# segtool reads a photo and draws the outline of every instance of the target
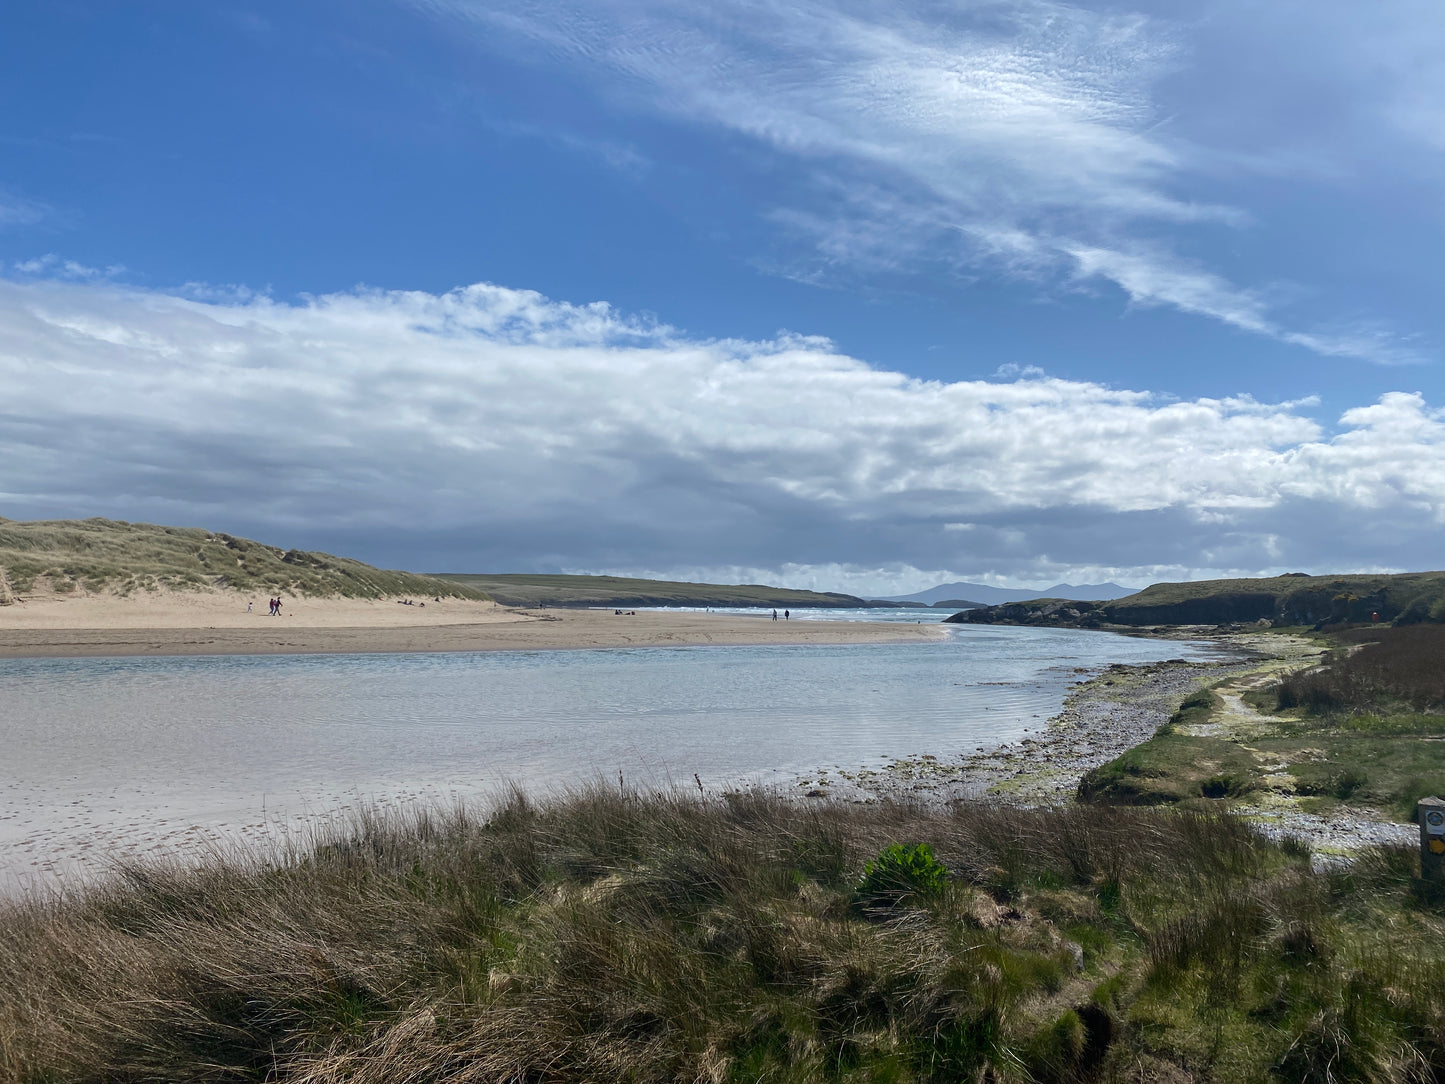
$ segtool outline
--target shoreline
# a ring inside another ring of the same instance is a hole
[[[1200,662],[1173,660],[1137,665],[1115,664],[1075,685],[1066,696],[1063,707],[1038,734],[971,754],[946,757],[923,755],[897,760],[884,769],[844,773],[845,786],[821,793],[815,788],[806,796],[848,801],[903,800],[944,807],[963,801],[996,801],[1028,807],[1072,805],[1082,776],[1150,739],[1193,691],[1249,675],[1291,670],[1312,663],[1322,652],[1318,646],[1296,635],[1266,632],[1204,636],[1236,657]],[[1303,838],[1314,848],[1316,866],[1337,863],[1362,846],[1411,843],[1419,830],[1360,811],[1338,810],[1327,816],[1284,808],[1266,801],[1246,804],[1229,812],[1248,821],[1267,838]]]
[[[947,804],[963,800],[993,799],[1027,805],[1053,805],[1072,801],[1082,775],[1149,739],[1192,691],[1316,649],[1297,637],[1275,634],[1216,634],[1187,637],[1213,643],[1229,657],[1195,662],[1179,659],[1133,665],[1116,663],[1074,685],[1067,693],[1061,710],[1040,729],[1017,741],[966,754],[939,755],[923,754],[897,760],[881,770],[868,769],[845,775],[846,791],[828,797],[920,801],[929,804]],[[1176,635],[1159,639],[1184,639]]]

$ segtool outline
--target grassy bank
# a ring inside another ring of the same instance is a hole
[[[99,519],[22,522],[0,519],[0,606],[37,590],[59,593],[112,591],[121,595],[159,589],[230,588],[243,591],[319,597],[373,598],[406,596],[484,599],[486,595],[462,584],[403,572],[383,570],[350,559],[317,552],[283,549],[242,538],[195,528],[179,528]]]
[[[1267,843],[1235,819],[1113,807],[1034,811],[965,804],[946,814],[897,805],[792,804],[761,794],[649,796],[602,787],[539,807],[519,797],[487,814],[361,820],[284,863],[221,862],[190,872],[139,867],[70,902],[14,904],[0,917],[0,1078],[17,1081],[711,1081],[1426,1080],[1445,1066],[1445,922],[1420,891],[1410,851],[1374,852],[1345,873],[1314,874],[1301,847]]]
[[[1130,804],[1180,804],[1199,807],[1217,799],[1233,806],[1288,801],[1304,812],[1328,814],[1341,809],[1380,814],[1401,822],[1409,818],[1420,796],[1445,793],[1445,629],[1435,624],[1391,628],[1375,626],[1336,631],[1328,638],[1333,647],[1321,664],[1268,682],[1198,693],[1150,740],[1084,777],[1079,790],[1083,799]]]

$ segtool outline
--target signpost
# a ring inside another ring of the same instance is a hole
[[[1417,804],[1416,817],[1420,827],[1421,867],[1422,878],[1427,881],[1440,882],[1445,881],[1445,800],[1432,796],[1420,800]]]

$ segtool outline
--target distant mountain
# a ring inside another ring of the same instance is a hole
[[[995,588],[987,585],[964,582],[955,582],[940,585],[917,593],[899,596],[879,596],[878,601],[915,602],[930,606],[937,602],[966,599],[982,605],[997,605],[1043,598],[1057,598],[1084,601],[1108,601],[1134,594],[1138,589],[1126,587],[1113,583],[1082,585],[1060,584],[1041,590]]]

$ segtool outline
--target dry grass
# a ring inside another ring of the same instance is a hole
[[[1408,861],[1389,854],[1344,875],[1312,876],[1301,850],[1267,843],[1232,819],[1089,807],[1042,812],[968,804],[946,814],[899,805],[795,804],[754,792],[709,799],[596,787],[543,806],[516,794],[481,818],[459,811],[361,817],[282,861],[230,859],[196,871],[140,866],[74,899],[12,904],[0,918],[0,1078],[9,1081],[451,1081],[1141,1080],[1139,1065],[1166,1065],[1178,1079],[1234,1079],[1219,1068],[1246,1059],[1259,1077],[1274,1063],[1303,1081],[1334,1044],[1388,1081],[1440,1058],[1442,978],[1438,918],[1417,902]],[[855,892],[866,862],[894,841],[927,842],[953,875],[946,889],[913,905],[865,906]],[[1372,1008],[1364,1018],[1341,993],[1347,978]]]
[[[1445,626],[1421,624],[1395,628],[1371,627],[1338,632],[1337,638],[1357,650],[1338,650],[1330,654],[1322,668],[1284,678],[1273,690],[1278,709],[1301,707],[1324,714],[1393,711],[1438,712],[1445,708]]]

